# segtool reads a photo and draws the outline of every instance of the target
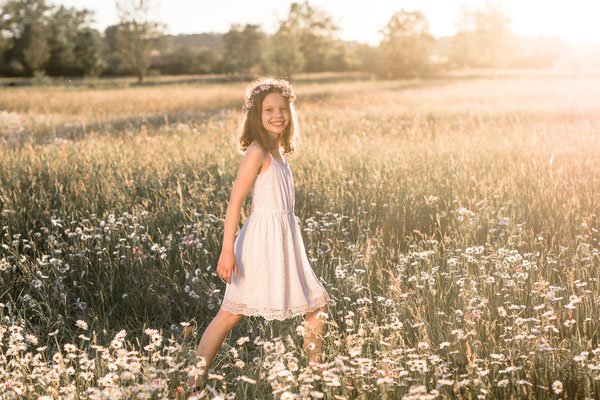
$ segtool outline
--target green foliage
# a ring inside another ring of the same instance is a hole
[[[150,11],[148,1],[144,0],[124,0],[117,4],[119,12],[119,18],[120,22],[116,27],[114,38],[114,47],[117,54],[127,68],[137,76],[139,83],[142,83],[152,63],[153,56],[158,47],[164,31],[164,25],[152,20],[149,15]]]
[[[379,46],[377,64],[377,71],[380,76],[386,78],[409,78],[427,75],[431,68],[430,51],[433,38],[429,33],[428,23],[424,15],[419,12],[409,12],[401,10],[392,17],[383,31],[384,37]]]
[[[46,72],[51,75],[98,75],[100,66],[101,37],[98,31],[90,27],[93,19],[93,13],[88,10],[79,10],[62,6],[54,11],[50,18],[49,37],[49,43],[51,51],[51,56],[46,67]]]
[[[168,52],[165,51],[160,58],[155,64],[162,74],[204,74],[218,72],[220,57],[214,50],[205,48],[198,48],[190,46],[182,46]]]
[[[223,60],[223,66],[224,72],[232,74],[240,74],[245,77],[250,77],[258,73],[265,68],[265,50],[266,36],[258,25],[247,24],[243,26],[235,23],[223,37],[225,48],[225,52]]]
[[[52,78],[50,77],[43,71],[37,70],[39,71],[34,72],[33,76],[31,80],[31,85],[39,87],[40,86],[48,86],[52,85]]]
[[[2,5],[1,11],[3,15],[0,22],[0,36],[7,37],[12,39],[12,43],[7,45],[6,56],[9,60],[13,60],[21,64],[26,72],[30,74],[42,69],[50,56],[50,49],[48,43],[48,16],[50,8],[44,0],[9,0]]]
[[[331,16],[325,12],[311,6],[309,2],[305,0],[301,3],[292,3],[289,12],[287,19],[281,22],[279,30],[288,35],[295,36],[298,43],[293,43],[293,46],[297,46],[302,54],[304,61],[304,71],[308,72],[321,71],[327,70],[329,66],[329,61],[335,49],[334,44],[334,35],[339,29],[334,23]]]
[[[271,49],[270,60],[270,67],[272,73],[292,79],[293,75],[304,70],[305,60],[304,56],[301,50],[300,41],[298,36],[283,24],[281,24],[280,28],[270,39],[271,44],[268,49]]]
[[[23,61],[28,70],[32,73],[42,70],[45,64],[50,57],[50,49],[47,40],[47,35],[45,26],[40,23],[32,23],[25,28],[24,36]]]
[[[97,30],[89,28],[85,28],[78,31],[75,40],[74,52],[77,66],[80,74],[87,76],[98,76],[103,68],[102,53],[102,38],[100,34]]]

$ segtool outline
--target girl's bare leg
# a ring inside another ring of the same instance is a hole
[[[206,362],[202,376],[197,379],[193,376],[189,378],[187,383],[190,388],[197,387],[203,385],[209,369],[216,355],[219,350],[224,339],[233,328],[243,319],[244,315],[238,314],[234,314],[226,310],[220,309],[216,316],[212,320],[203,333],[196,350],[196,355],[194,363],[198,361],[200,357],[204,357]]]
[[[307,323],[306,325],[304,339],[304,350],[308,357],[309,361],[317,362],[320,363],[322,359],[322,348],[324,325],[323,317],[318,316],[319,312],[328,312],[328,306],[326,305],[313,311],[307,313],[305,319]]]

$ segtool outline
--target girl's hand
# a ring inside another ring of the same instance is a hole
[[[220,256],[218,261],[217,272],[221,279],[230,284],[231,284],[231,275],[233,269],[237,278],[238,274],[238,270],[237,263],[234,252],[230,250],[230,251],[223,250]]]

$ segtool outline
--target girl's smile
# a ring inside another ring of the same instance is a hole
[[[262,105],[262,115],[261,117],[263,126],[268,132],[278,136],[284,132],[288,125],[290,116],[289,115],[289,108],[287,100],[279,93],[270,93],[264,99]]]

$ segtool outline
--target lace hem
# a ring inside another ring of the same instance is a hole
[[[224,298],[220,308],[235,314],[242,314],[246,316],[261,316],[267,320],[283,320],[294,317],[298,315],[303,314],[328,304],[330,300],[329,296],[326,292],[308,303],[309,304],[283,309],[273,309],[261,307],[256,307],[244,304],[232,302]]]

